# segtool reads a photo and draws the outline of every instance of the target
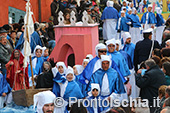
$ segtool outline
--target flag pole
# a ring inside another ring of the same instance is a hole
[[[29,39],[29,35],[31,34],[28,34],[28,25],[29,21],[28,23],[29,19],[29,12],[30,14],[29,10],[30,12],[29,5],[29,1],[31,0],[28,0],[27,12],[27,16],[26,29],[26,37],[28,42],[30,42]],[[32,81],[32,85],[33,83],[32,89],[34,89],[35,88],[34,83],[33,69],[32,66],[32,61],[31,54],[29,57],[31,69]]]

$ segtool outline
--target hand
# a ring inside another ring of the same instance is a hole
[[[21,70],[17,70],[15,73],[17,74],[21,72]]]
[[[4,98],[7,94],[6,93],[2,93],[2,95]]]
[[[11,66],[15,63],[12,62],[10,62],[10,66]]]
[[[137,74],[141,74],[142,72],[142,70],[140,68],[137,72]]]
[[[154,29],[154,26],[152,26],[150,27]]]
[[[111,99],[110,95],[107,99],[110,101]]]
[[[116,31],[119,33],[122,31],[119,29]]]
[[[127,95],[130,96],[131,95],[131,91],[132,87],[130,83],[129,82],[125,85],[127,90]]]

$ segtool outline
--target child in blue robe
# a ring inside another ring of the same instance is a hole
[[[62,76],[65,76],[66,70],[67,69],[64,63],[65,62],[59,62],[56,64],[58,72],[57,73],[54,77],[55,80],[59,80]]]
[[[42,54],[44,61],[48,61],[47,60],[49,57],[49,49],[45,47],[43,47],[43,53]]]
[[[0,69],[0,109],[4,107],[4,103],[5,103],[5,98],[10,91],[11,91],[10,85],[8,84],[8,82],[6,81],[6,76],[1,73],[1,69]],[[1,67],[0,67],[1,68]]]
[[[66,77],[62,76],[59,80],[52,79],[54,80],[53,90],[52,88],[53,93],[57,96],[55,97],[62,97],[65,101],[69,101],[70,96],[71,97],[74,97],[78,99],[82,99],[84,97],[79,86],[74,79],[75,79],[74,72],[72,68],[71,67],[67,67],[69,68],[66,71]]]
[[[101,102],[105,99],[104,98],[100,96],[100,88],[99,84],[92,83],[91,86],[91,92],[90,92],[88,97],[85,99],[87,99],[91,102],[93,103],[89,103],[91,104],[87,107],[88,112],[91,113],[100,113],[106,111],[108,108],[109,110],[109,104],[107,107],[107,101],[104,101],[104,103]],[[87,106],[88,105],[87,101],[85,101],[85,105]],[[99,100],[100,98],[100,103],[98,102]],[[103,103],[105,107],[102,106]]]
[[[37,45],[34,51],[34,56],[32,58],[32,65],[33,67],[36,71],[38,75],[42,72],[44,59],[43,60],[42,53],[42,47],[38,45]]]

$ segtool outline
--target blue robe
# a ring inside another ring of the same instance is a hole
[[[120,50],[119,51],[125,59],[128,65],[129,69],[133,69],[133,65],[131,59],[131,57],[125,52],[126,51]]]
[[[44,61],[43,57],[38,57],[34,56],[33,58],[32,56],[32,60],[35,58],[37,58],[37,61],[35,69],[38,74],[40,74],[43,70],[43,65]]]
[[[35,30],[32,35],[31,33],[31,38],[30,45],[32,54],[34,50],[37,44],[38,45],[43,46],[41,42],[41,40],[37,32]],[[22,35],[21,35],[15,48],[16,49],[22,50],[23,48],[24,41],[25,41],[23,36],[24,36],[24,33],[22,33]]]
[[[103,104],[105,105],[103,106],[102,105],[102,100],[106,99],[100,96],[97,96],[96,99],[98,100],[97,103],[97,107],[98,113],[101,113],[102,111],[106,111],[108,108],[109,110],[109,105],[107,105],[107,103],[105,100]],[[86,107],[86,109],[87,109],[89,113],[94,113],[94,109],[93,106],[91,107],[91,103],[90,104],[90,106]],[[89,102],[93,101],[92,102],[95,102],[93,100],[96,98],[94,96],[90,96],[90,97],[85,98],[89,100]],[[88,104],[88,103],[86,100],[84,104],[87,106]],[[100,105],[99,107],[99,102],[98,102],[100,99]],[[108,107],[103,107],[106,106],[108,106]],[[95,103],[92,103],[93,104]]]
[[[81,91],[85,98],[87,96],[86,91],[86,85],[81,83],[79,80],[80,76],[81,75],[75,75],[75,80],[79,86],[81,90]]]
[[[119,17],[118,12],[115,8],[111,7],[105,7],[105,9],[103,11],[101,18],[101,20],[110,19],[118,19]]]
[[[112,68],[109,68],[107,71],[100,69],[95,72],[92,76],[89,84],[88,91],[88,93],[91,89],[91,83],[95,83],[99,84],[101,90],[102,86],[102,83],[103,77],[105,74],[106,73],[107,73],[109,84],[109,88],[110,94],[107,96],[111,96],[109,95],[113,93],[113,92],[117,94],[121,94],[125,93],[125,91],[123,83],[117,72],[117,71]]]
[[[135,14],[131,14],[129,17],[130,21],[131,22],[133,27],[137,28],[141,27],[140,21],[139,20],[139,16]]]
[[[58,80],[63,76],[65,76],[65,74],[61,75],[58,71],[54,79],[57,80]]]
[[[84,84],[86,84],[85,80],[89,80],[88,81],[90,80],[93,73],[93,71],[96,61],[99,60],[99,56],[98,58],[97,56],[91,60],[87,65],[83,71],[80,75],[79,81]],[[115,62],[112,60],[112,66],[111,67],[116,70],[119,74],[123,82],[125,82],[126,81],[123,75],[121,74],[119,69]]]
[[[82,99],[84,97],[82,93],[81,94],[81,90],[78,84],[73,80],[72,81],[68,81],[68,83],[65,90],[63,98],[67,101],[69,100],[69,97],[76,97],[78,99]],[[59,87],[58,83],[65,83],[66,79],[63,77],[62,76],[60,80],[56,80],[52,79],[54,80],[53,92],[57,97],[61,96],[60,93],[60,85]]]
[[[56,76],[53,80],[53,87],[52,91],[56,96],[57,97],[61,97],[60,94],[60,87],[58,83],[65,83],[66,79],[63,77],[58,78],[60,79],[56,79]]]
[[[8,94],[11,90],[11,88],[7,81],[6,80],[6,76],[4,76],[1,72],[0,75],[0,95],[1,97],[3,93],[4,93]]]
[[[133,63],[134,56],[135,44],[131,43],[129,44],[125,44],[125,45],[123,49],[123,51],[124,51],[131,57],[132,65]]]
[[[28,66],[28,73],[29,77],[32,77],[31,68],[30,63]],[[38,75],[37,71],[33,68],[33,75]]]
[[[148,12],[145,12],[142,17],[141,22],[141,24],[156,24],[157,22],[156,18],[154,13],[150,12],[149,12],[148,19],[148,23],[146,23],[146,15]]]
[[[157,21],[156,26],[157,27],[161,26],[165,23],[162,15],[157,13],[156,18]]]
[[[48,61],[46,60],[50,57],[48,56],[44,57],[43,56],[44,61]]]
[[[130,75],[130,72],[127,64],[124,58],[120,52],[117,52],[115,49],[115,51],[111,53],[107,51],[107,55],[110,56],[111,54],[111,59],[116,63],[120,71],[125,78],[126,76]]]
[[[121,31],[126,31],[129,32],[129,25],[127,23],[128,22],[128,19],[126,17],[121,17],[121,21],[120,21],[120,29]],[[117,25],[116,28],[118,30],[119,23]],[[119,22],[119,21],[118,21]]]

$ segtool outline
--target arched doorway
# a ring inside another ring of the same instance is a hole
[[[69,67],[70,65],[72,68],[75,64],[75,55],[74,54],[70,54],[67,59],[67,63]]]

